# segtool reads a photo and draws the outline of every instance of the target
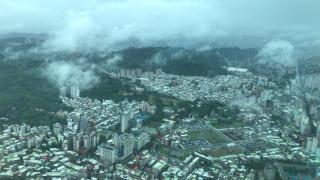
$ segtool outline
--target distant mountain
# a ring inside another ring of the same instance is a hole
[[[11,49],[15,51],[22,51],[31,49],[38,46],[41,43],[45,41],[48,37],[48,35],[46,34],[42,34],[22,33],[15,33],[1,34],[0,32],[0,51],[2,51],[6,49]],[[27,43],[28,44],[25,44],[26,40],[28,40]]]
[[[48,34],[44,33],[37,34],[31,33],[0,33],[0,40],[5,39],[23,38],[47,38],[48,36]]]
[[[149,47],[145,48],[131,48],[120,51],[113,53],[121,56],[122,60],[117,63],[118,66],[124,68],[141,68],[144,70],[154,70],[160,68],[167,73],[182,75],[201,76],[211,76],[223,74],[227,73],[223,67],[227,65],[236,65],[247,64],[248,61],[251,61],[255,58],[257,51],[253,49],[227,48],[220,48],[204,50],[193,50],[180,48],[158,47]]]

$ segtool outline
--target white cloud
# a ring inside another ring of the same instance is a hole
[[[117,54],[115,55],[114,55],[110,58],[106,60],[107,66],[109,67],[113,67],[117,66],[117,64],[123,60],[122,56]]]
[[[245,46],[259,46],[273,39],[285,39],[297,45],[311,44],[319,46],[320,32],[320,24],[317,19],[320,15],[319,7],[320,1],[316,0],[307,0],[303,1],[297,0],[243,0],[239,1],[227,0],[122,0],[89,0],[85,1],[71,0],[1,0],[0,5],[0,32],[16,31],[21,32],[50,32],[54,37],[46,46],[54,50],[88,51],[95,50],[102,50],[121,46],[124,43],[133,42],[137,45],[161,44],[168,45],[188,45]]]
[[[57,87],[69,86],[76,85],[81,89],[89,89],[95,85],[99,82],[99,78],[95,73],[90,67],[84,67],[83,63],[80,65],[74,63],[62,61],[57,61],[59,62],[53,62],[47,65],[43,71],[43,75],[52,83]]]
[[[259,61],[260,63],[267,64],[279,64],[285,66],[294,66],[296,62],[295,53],[295,49],[293,45],[289,42],[281,40],[277,40],[269,43],[260,51],[258,55]]]

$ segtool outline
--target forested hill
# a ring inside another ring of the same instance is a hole
[[[8,61],[0,60],[0,113],[1,123],[13,123],[22,122],[34,125],[38,125],[51,124],[55,122],[63,122],[64,120],[52,114],[52,112],[56,112],[61,109],[69,109],[63,105],[58,96],[58,90],[51,85],[45,78],[40,75],[40,70],[41,62],[27,59],[19,60],[12,60]]]
[[[124,68],[141,68],[144,70],[154,70],[158,68],[162,68],[164,72],[174,74],[181,75],[185,75],[212,76],[222,74],[227,74],[223,66],[226,66],[228,61],[230,62],[239,63],[246,61],[253,60],[256,55],[256,50],[252,49],[228,48],[222,48],[203,50],[194,50],[178,48],[158,47],[149,47],[147,48],[131,48],[121,51],[113,53],[116,54],[121,55],[123,61],[119,61],[117,65]]]

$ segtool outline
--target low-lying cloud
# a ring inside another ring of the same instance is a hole
[[[52,83],[57,87],[59,88],[64,86],[69,87],[75,85],[79,87],[80,89],[84,90],[89,89],[95,85],[99,82],[99,78],[95,73],[93,69],[89,67],[85,67],[84,65],[79,65],[71,62],[59,61],[57,62],[53,62],[48,64],[43,70],[43,75]]]
[[[158,53],[156,53],[148,62],[152,65],[160,66],[164,66],[167,62],[167,58],[160,52]]]
[[[295,52],[295,48],[294,47],[290,42],[281,40],[277,40],[269,43],[262,48],[258,55],[259,63],[273,65],[281,65],[286,67],[290,66],[294,66],[296,62]]]
[[[176,45],[187,42],[200,43],[209,39],[212,41],[226,34],[217,28],[214,21],[218,21],[221,13],[218,7],[212,11],[216,4],[206,0],[202,0],[195,2],[190,0],[174,1],[161,0],[145,1],[147,0],[135,1],[126,0],[124,1],[100,1],[92,4],[91,8],[86,9],[79,11],[70,11],[66,16],[65,22],[64,26],[53,33],[53,37],[46,44],[48,48],[55,50],[79,51],[84,52],[95,50],[96,51],[115,48],[121,48],[131,46],[168,45]]]
[[[0,5],[1,9],[0,16],[0,32],[41,32],[50,33],[51,37],[45,47],[50,50],[57,51],[68,51],[87,52],[118,48],[129,46],[148,46],[153,45],[198,47],[207,45],[216,46],[260,47],[264,44],[274,39],[282,39],[292,42],[295,47],[320,47],[320,24],[317,19],[320,15],[320,1],[314,0],[299,1],[295,0],[244,0],[236,2],[232,0],[126,0],[92,0],[88,1],[66,0],[1,0]]]
[[[109,67],[114,67],[118,65],[118,63],[120,63],[123,59],[123,57],[121,55],[117,54],[114,55],[110,58],[106,60],[106,65]]]

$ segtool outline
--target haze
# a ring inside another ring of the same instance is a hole
[[[101,50],[126,46],[142,46],[157,45],[195,47],[208,46],[220,46],[261,47],[273,40],[281,40],[291,42],[294,47],[319,49],[320,43],[320,24],[317,19],[320,15],[320,1],[314,0],[258,0],[244,0],[235,2],[231,0],[154,0],[122,0],[118,1],[104,0],[81,1],[75,0],[1,0],[0,5],[0,33],[7,33],[14,32],[47,33],[52,36],[45,46],[52,50],[59,50],[82,51]]]

